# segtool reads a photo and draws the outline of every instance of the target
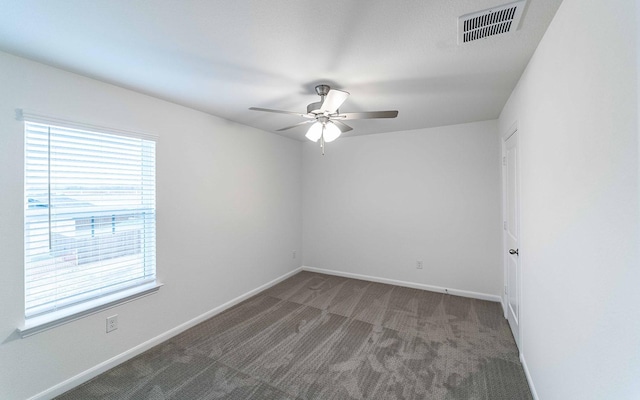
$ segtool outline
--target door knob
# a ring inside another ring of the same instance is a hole
[[[509,254],[514,255],[519,255],[519,253],[518,249],[510,249],[509,252]]]

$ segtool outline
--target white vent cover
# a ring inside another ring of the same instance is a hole
[[[525,6],[526,0],[518,1],[482,11],[464,15],[458,18],[458,45],[491,36],[511,32],[517,30]]]

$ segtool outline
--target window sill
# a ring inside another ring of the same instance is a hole
[[[22,339],[24,338],[82,318],[116,306],[122,304],[156,293],[163,284],[157,282],[153,282],[122,291],[94,300],[41,316],[31,318],[25,322],[24,326],[17,329]]]

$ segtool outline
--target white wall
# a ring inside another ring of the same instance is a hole
[[[301,250],[301,143],[214,117],[203,113],[6,54],[0,53],[0,269],[0,399],[20,399],[34,395],[288,272],[300,265],[292,258],[292,250]],[[14,330],[23,322],[23,143],[22,123],[13,118],[16,107],[99,125],[158,134],[157,157],[157,256],[158,279],[165,284],[159,293],[24,339],[18,338]],[[105,316],[119,313],[119,330],[106,335]]]
[[[522,353],[539,399],[640,399],[640,301],[638,161],[638,41],[636,1],[596,1],[564,0],[500,118],[501,134],[517,120],[521,146],[521,246],[523,286],[522,293]]]
[[[304,265],[321,268],[499,296],[502,283],[501,234],[500,154],[496,120],[445,127],[342,138],[326,145],[326,155],[322,156],[318,146],[310,141],[304,145],[303,220]],[[424,269],[416,270],[416,260],[424,261]]]

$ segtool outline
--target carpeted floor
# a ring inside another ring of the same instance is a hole
[[[470,399],[504,400],[532,399],[513,338],[498,303],[308,272],[301,272],[275,286],[200,324],[64,394],[58,399],[390,399]]]

